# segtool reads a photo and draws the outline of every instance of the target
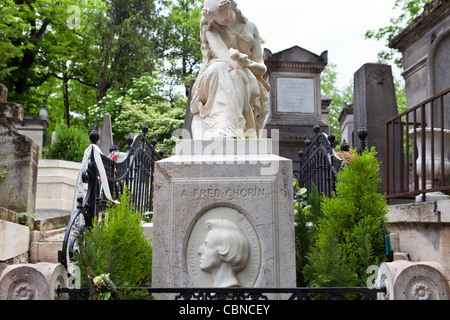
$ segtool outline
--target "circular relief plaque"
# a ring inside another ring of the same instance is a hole
[[[235,238],[240,238],[242,243],[244,243],[244,253],[248,253],[247,257],[238,262],[239,266],[235,267],[235,275],[238,282],[230,286],[250,287],[254,286],[258,277],[261,263],[261,250],[259,240],[256,232],[249,220],[241,213],[235,209],[228,207],[216,207],[204,213],[194,225],[188,239],[185,254],[186,264],[193,287],[204,287],[223,286],[217,283],[226,283],[219,281],[216,273],[207,266],[206,248],[211,245],[209,240],[214,232],[214,238],[220,238],[223,232],[227,233],[228,237],[228,244],[234,241]],[[232,226],[228,231],[218,231],[215,225],[228,226]],[[229,280],[230,276],[226,279],[221,280]],[[216,277],[215,281],[212,277]]]

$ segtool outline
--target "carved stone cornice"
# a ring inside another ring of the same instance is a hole
[[[402,52],[408,48],[413,43],[429,31],[440,22],[450,15],[450,1],[446,0],[435,0],[425,5],[423,13],[412,22],[398,35],[390,41],[389,46],[391,48],[397,49]]]
[[[267,67],[272,70],[273,69],[297,69],[302,71],[309,70],[314,70],[319,72],[323,71],[327,64],[325,63],[317,63],[303,62],[281,61],[269,61],[265,61]]]

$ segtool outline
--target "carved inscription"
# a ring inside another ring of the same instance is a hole
[[[183,189],[181,192],[181,198],[189,198],[197,200],[201,199],[231,200],[236,199],[258,198],[266,197],[266,192],[265,188],[255,187],[250,187],[248,188],[203,188]]]

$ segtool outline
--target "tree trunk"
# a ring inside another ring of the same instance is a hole
[[[66,121],[68,128],[70,128],[70,111],[68,86],[69,78],[66,71],[63,74],[63,97],[64,101],[65,113],[64,117]]]

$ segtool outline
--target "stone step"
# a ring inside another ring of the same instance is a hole
[[[63,228],[67,226],[70,220],[71,212],[67,210],[53,209],[35,209],[35,213],[37,217],[34,222],[34,229],[42,231],[46,231]]]
[[[29,254],[29,258],[31,263],[47,262],[50,263],[58,263],[58,251],[62,250],[63,242],[66,230],[66,226],[62,228],[54,229],[46,231],[39,230],[35,230],[31,231],[30,245]],[[142,226],[145,235],[151,240],[153,233],[153,223],[144,223]]]
[[[62,246],[66,228],[61,228],[59,229],[55,229],[48,231],[41,231],[35,230],[31,232],[31,239],[29,255],[30,261],[32,263],[46,262],[53,263],[58,263],[58,251],[62,249]]]

